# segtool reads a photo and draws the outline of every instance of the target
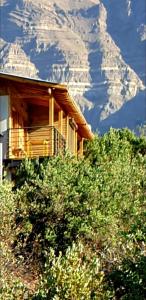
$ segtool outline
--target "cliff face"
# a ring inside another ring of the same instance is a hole
[[[146,78],[146,13],[145,0],[91,0],[76,0],[72,1],[68,0],[12,0],[1,0],[0,8],[1,20],[0,42],[1,54],[1,67],[3,71],[30,77],[37,77],[47,80],[57,82],[65,82],[69,84],[70,92],[76,99],[93,129],[97,128],[102,132],[106,130],[111,126],[117,127],[128,126],[133,129],[144,122],[146,118],[146,96],[145,92]]]

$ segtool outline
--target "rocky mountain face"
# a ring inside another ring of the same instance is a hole
[[[115,127],[123,127],[127,126],[132,129],[144,123],[146,119],[146,9],[146,0],[43,0],[1,0],[0,5],[0,36],[1,70],[6,72],[34,78],[39,78],[50,81],[68,83],[71,93],[80,106],[88,121],[92,126],[93,130],[97,129],[101,132],[107,131],[110,126]]]

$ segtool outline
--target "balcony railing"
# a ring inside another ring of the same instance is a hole
[[[39,126],[35,127],[27,127],[23,128],[9,129],[8,134],[8,158],[13,159],[22,159],[27,157],[30,158],[43,157],[47,157],[65,153],[66,143],[65,139],[64,138],[55,127],[49,126]]]

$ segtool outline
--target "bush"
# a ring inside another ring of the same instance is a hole
[[[101,265],[100,260],[96,256],[90,257],[88,252],[87,254],[83,245],[80,243],[76,245],[73,243],[72,247],[68,247],[65,257],[61,252],[57,258],[53,249],[51,251],[47,261],[40,288],[36,295],[32,298],[36,300],[39,299],[48,299],[53,300],[58,299],[62,300],[67,299],[78,300],[101,299],[108,300],[106,292],[103,295],[103,282],[104,274],[101,270]]]
[[[37,161],[24,161],[18,173],[16,188],[17,207],[16,226],[16,233],[17,235],[15,251],[19,254],[34,261],[41,262],[42,271],[47,257],[47,263],[49,267],[46,267],[41,287],[37,297],[47,297],[45,290],[50,288],[47,293],[54,293],[52,297],[64,297],[61,294],[61,289],[65,291],[65,278],[62,282],[59,277],[54,276],[64,276],[63,271],[64,269],[68,281],[73,281],[72,285],[76,292],[76,283],[73,274],[68,274],[67,267],[67,262],[69,265],[69,255],[75,255],[77,261],[80,267],[80,273],[76,265],[74,272],[81,279],[85,261],[88,272],[92,264],[92,259],[81,260],[81,266],[79,263],[80,251],[79,246],[80,240],[87,250],[86,257],[96,256],[98,262],[99,256],[105,274],[109,275],[113,272],[117,272],[122,271],[122,278],[126,277],[127,272],[131,273],[130,266],[128,270],[124,267],[125,261],[133,262],[140,261],[140,257],[144,255],[142,251],[145,246],[145,240],[143,237],[145,233],[145,216],[143,212],[145,208],[146,179],[145,139],[137,137],[128,130],[116,130],[112,129],[102,137],[96,136],[94,140],[87,144],[84,159],[77,160],[76,158],[68,156],[52,158],[41,163]],[[103,295],[109,299],[116,297],[116,289],[111,289],[115,296],[111,296],[107,289],[107,293],[104,292],[105,287],[101,284],[103,291]],[[118,287],[125,290],[125,284],[122,280]],[[102,293],[98,291],[96,299],[102,299]],[[94,277],[94,268],[93,268],[91,277]],[[55,284],[54,278],[58,278]],[[88,297],[92,299],[90,292]],[[130,278],[134,281],[134,276]],[[71,292],[68,287],[69,294]],[[56,295],[59,288],[60,290]]]
[[[14,239],[15,214],[16,206],[16,201],[14,193],[12,191],[12,184],[5,182],[2,184],[0,184],[0,300],[18,300],[23,299],[24,294],[27,295],[27,290],[19,279],[15,274],[16,262],[14,255],[12,251],[12,246]]]
[[[1,285],[9,275],[8,265],[9,266],[13,266],[14,262],[14,258],[11,251],[11,247],[13,240],[13,234],[14,218],[15,206],[14,195],[12,192],[12,188],[11,184],[5,183],[0,185],[0,199],[1,203],[0,208],[0,245],[1,265],[0,275],[1,281]]]
[[[88,216],[90,213],[90,197],[92,202],[96,192],[93,187],[95,181],[94,178],[94,173],[88,163],[67,157],[63,159],[58,157],[48,161],[48,163],[44,165],[40,165],[40,170],[41,176],[31,182],[26,183],[18,192],[17,194],[19,205],[19,214],[21,233],[25,245],[34,250],[33,246],[37,247],[39,239],[40,250],[40,254],[46,249],[53,247],[57,252],[66,250],[69,245],[78,238],[78,234],[83,235],[91,232],[90,223],[88,227]]]
[[[15,199],[14,195],[12,191],[12,187],[10,183],[3,183],[5,184],[0,184],[0,199],[1,203],[0,208],[0,231],[1,241],[5,241],[6,243],[7,238],[9,238],[11,234],[12,230],[12,224],[14,221],[14,214],[16,207]]]
[[[101,137],[97,137],[87,147],[85,159],[77,160],[68,156],[63,158],[57,157],[43,163],[36,167],[33,162],[26,162],[21,169],[23,173],[32,174],[22,187],[18,190],[17,195],[19,203],[18,230],[18,236],[24,252],[32,250],[33,255],[41,257],[44,250],[49,249],[51,246],[57,254],[61,250],[64,254],[66,249],[79,239],[83,239],[94,248],[104,248],[114,252],[121,253],[121,249],[117,250],[117,244],[123,243],[123,238],[121,241],[121,231],[127,231],[134,222],[138,214],[143,210],[144,204],[145,182],[145,159],[142,155],[134,153],[127,131],[124,132],[120,131],[113,130]]]
[[[142,255],[141,254],[138,258],[134,260],[128,259],[123,260],[122,265],[120,265],[113,269],[108,278],[110,283],[111,288],[112,287],[115,294],[116,299],[127,300],[145,300],[146,298],[146,257]]]

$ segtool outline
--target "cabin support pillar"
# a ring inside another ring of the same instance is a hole
[[[80,157],[83,156],[83,145],[84,139],[82,137],[81,140],[79,142],[79,147],[78,154]]]
[[[77,155],[77,133],[75,129],[74,130],[74,155]]]
[[[60,126],[58,126],[60,134],[62,135],[63,133],[63,110],[60,110],[59,113],[59,124],[58,125]]]
[[[69,117],[67,114],[66,119],[66,146],[68,149],[69,141]]]
[[[49,151],[51,156],[54,155],[54,98],[52,95],[49,99],[49,119],[50,133],[51,131],[50,138],[50,151]]]

